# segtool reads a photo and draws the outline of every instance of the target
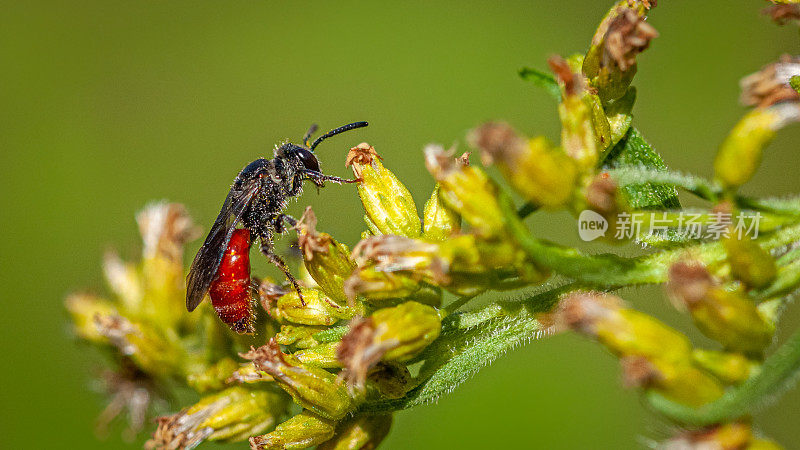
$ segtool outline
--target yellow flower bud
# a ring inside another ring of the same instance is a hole
[[[142,278],[145,292],[138,311],[129,311],[137,318],[144,318],[162,328],[174,327],[180,322],[189,318],[188,312],[183,308],[176,307],[174,300],[184,295],[184,280],[183,253],[185,243],[197,237],[200,231],[189,216],[183,205],[175,203],[159,202],[147,206],[137,214],[137,221],[143,241]]]
[[[286,421],[278,425],[273,432],[260,436],[251,437],[249,442],[252,450],[287,450],[308,448],[322,443],[333,437],[336,423],[305,410]]]
[[[623,356],[621,360],[623,371],[623,379],[628,386],[641,387],[654,390],[676,402],[690,406],[697,407],[718,399],[724,392],[723,388],[714,378],[695,367],[687,360],[665,360],[655,356]]]
[[[343,376],[352,390],[363,391],[369,370],[380,361],[405,361],[414,357],[438,337],[441,330],[441,320],[438,312],[433,307],[410,301],[394,307],[380,309],[367,318],[357,318],[351,321],[350,329],[339,347],[337,357],[346,369]]]
[[[687,305],[699,329],[707,336],[721,343],[725,348],[753,355],[759,355],[771,343],[775,328],[773,324],[763,316],[752,301],[742,297],[741,293],[728,291],[720,287],[716,287],[709,290],[702,301]]]
[[[331,342],[322,344],[312,347],[296,351],[291,355],[301,363],[310,367],[331,368],[339,368],[341,365],[336,356],[340,342]]]
[[[575,292],[565,297],[560,303],[555,319],[560,328],[571,328],[593,336],[615,354],[622,356],[641,356],[649,359],[654,358],[674,362],[689,360],[691,352],[690,342],[687,337],[652,317],[632,309],[624,308],[621,298],[612,295],[593,292]]]
[[[373,343],[380,346],[388,345],[392,346],[384,354],[383,359],[389,361],[393,360],[404,361],[410,359],[426,347],[438,337],[441,330],[441,319],[437,310],[433,307],[415,302],[407,302],[395,307],[378,309],[370,318],[376,331],[373,337]]]
[[[371,304],[381,304],[390,303],[398,299],[411,298],[426,304],[437,305],[441,303],[441,290],[423,282],[419,276],[405,273],[384,271],[373,264],[357,269],[345,283],[344,290],[351,302],[361,295]]]
[[[317,232],[316,227],[316,218],[311,207],[308,207],[296,227],[298,231],[298,245],[304,256],[305,266],[311,276],[325,294],[335,301],[342,302],[346,301],[343,289],[344,280],[348,278],[355,268],[355,264],[350,257],[350,252],[347,246],[336,241],[328,234]]]
[[[444,204],[459,214],[471,227],[473,232],[484,237],[495,236],[504,232],[505,227],[497,199],[498,188],[490,178],[482,170],[469,165],[468,154],[464,154],[459,158],[453,158],[453,151],[445,151],[440,145],[430,145],[425,148],[425,159],[427,168],[440,185],[440,198]]]
[[[187,378],[187,384],[195,390],[202,393],[210,391],[223,389],[227,385],[227,381],[240,367],[237,362],[229,358],[222,358],[204,371],[191,373]]]
[[[282,353],[277,343],[273,338],[265,345],[257,349],[253,348],[241,357],[252,360],[256,369],[265,372],[274,378],[277,385],[290,394],[297,404],[325,418],[335,420],[340,419],[357,406],[361,399],[357,399],[350,396],[346,387],[337,381],[336,376],[323,369],[303,364],[294,357]]]
[[[723,238],[722,242],[727,254],[727,260],[731,267],[731,272],[734,277],[740,280],[747,286],[753,288],[763,288],[767,286],[775,279],[777,268],[774,260],[767,251],[763,249],[746,234],[738,236],[731,233],[728,238]]]
[[[584,58],[582,72],[589,79],[591,84],[597,91],[604,104],[620,98],[625,94],[637,70],[636,56],[648,48],[650,41],[659,35],[655,29],[644,20],[647,7],[640,5],[633,6],[628,0],[624,0],[619,2],[611,9],[598,28],[586,57]]]
[[[70,313],[73,323],[73,329],[77,336],[92,342],[99,343],[109,343],[108,339],[99,331],[95,321],[95,317],[100,316],[118,316],[119,312],[113,303],[107,300],[88,294],[75,293],[68,296],[65,301],[66,310]]]
[[[548,62],[556,77],[563,88],[562,101],[558,108],[562,126],[561,139],[561,146],[566,154],[575,161],[579,171],[584,173],[594,169],[599,159],[599,152],[598,145],[600,141],[595,131],[595,111],[584,93],[585,89],[582,77],[574,73],[571,67],[563,58],[557,56],[549,58]],[[607,119],[604,128],[608,128]]]
[[[474,295],[488,288],[507,289],[524,284],[537,283],[546,278],[547,274],[528,261],[526,254],[506,240],[493,239],[485,240],[473,234],[460,234],[440,242],[430,242],[389,235],[375,236],[361,241],[354,249],[353,255],[359,268],[346,283],[346,289],[350,295],[362,294],[372,301],[385,297],[397,298],[399,293],[413,295],[415,300],[430,304],[434,303],[420,298],[421,292],[416,291],[428,283],[437,285],[459,295]]]
[[[754,303],[736,291],[728,291],[717,285],[702,265],[694,263],[679,262],[670,267],[668,289],[673,297],[688,308],[698,328],[707,336],[721,343],[727,349],[753,355],[759,355],[771,342],[774,331],[774,324],[761,313]]]
[[[439,197],[440,188],[438,183],[434,188],[431,196],[424,206],[423,221],[423,237],[428,240],[435,241],[445,240],[450,236],[460,231],[461,219],[457,212],[446,206]]]
[[[146,443],[145,448],[152,449],[181,448],[192,448],[204,441],[222,440],[227,441],[239,441],[247,439],[251,435],[260,433],[274,425],[277,417],[285,413],[287,403],[284,397],[274,392],[248,389],[240,386],[236,386],[206,397],[188,409],[172,416],[160,417],[158,421],[158,427],[151,440]]]
[[[685,431],[679,436],[671,439],[664,444],[662,448],[669,449],[745,449],[752,450],[757,447],[752,447],[753,437],[750,425],[745,423],[733,422],[734,423],[723,424],[699,430]]]
[[[304,326],[290,325],[286,325],[282,325],[279,333],[275,335],[275,338],[278,343],[282,345],[292,345],[298,348],[306,348],[313,347],[320,344],[313,336],[315,334],[328,328],[324,326]]]
[[[347,159],[347,165],[352,167],[354,173],[361,181],[358,186],[359,195],[370,222],[383,234],[392,234],[411,237],[418,237],[421,233],[421,222],[413,198],[408,190],[395,175],[384,167],[374,148],[363,142],[350,150]]]
[[[714,166],[716,178],[726,187],[735,188],[742,185],[751,179],[760,164],[763,149],[773,138],[776,131],[788,123],[800,120],[800,107],[795,103],[783,103],[766,108],[755,109],[744,116],[737,124],[723,142],[716,156]]]
[[[260,287],[259,292],[263,307],[273,319],[279,322],[290,322],[296,324],[316,326],[330,326],[343,319],[349,319],[361,312],[360,305],[348,306],[341,306],[329,298],[319,289],[302,288],[303,302],[295,290],[286,290],[265,281]]]
[[[362,415],[343,422],[336,427],[336,432],[333,438],[318,446],[316,450],[340,450],[373,449],[377,448],[389,432],[392,424],[392,414],[383,414],[381,415]]]
[[[510,126],[504,123],[487,123],[472,131],[468,137],[471,145],[481,150],[481,158],[485,165],[495,163],[512,186],[528,200],[537,205],[550,208],[556,208],[568,202],[576,186],[577,172],[575,162],[559,149],[553,148],[543,136],[527,141],[516,133]]]
[[[758,371],[758,364],[739,353],[732,353],[709,350],[695,349],[692,355],[696,364],[712,374],[727,384],[738,384],[746,380]]]
[[[118,349],[121,354],[128,356],[135,362],[137,366],[147,373],[162,376],[168,376],[182,371],[183,355],[182,350],[175,347],[161,335],[158,330],[144,323],[135,323],[120,315],[95,315],[94,321],[99,334],[105,337]]]

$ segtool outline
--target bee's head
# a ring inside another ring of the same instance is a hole
[[[312,151],[307,148],[293,144],[287,143],[276,149],[275,156],[289,161],[296,162],[298,169],[304,169],[317,172],[321,172],[319,161]]]
[[[274,156],[295,162],[297,169],[311,171],[321,173],[319,161],[313,152],[316,147],[324,140],[337,134],[354,129],[368,126],[367,122],[356,122],[332,130],[319,137],[309,145],[309,141],[312,135],[316,130],[316,125],[312,125],[306,134],[303,139],[303,146],[289,143],[284,144],[277,148]],[[318,186],[322,186],[321,183],[314,181]]]

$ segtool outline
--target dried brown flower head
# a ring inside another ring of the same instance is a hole
[[[331,243],[330,235],[318,233],[316,229],[317,219],[315,214],[309,205],[294,228],[298,230],[298,246],[307,261],[311,261],[316,253],[328,253],[329,246]]]
[[[762,10],[762,13],[770,17],[777,25],[785,25],[791,22],[800,22],[800,4],[774,4]]]
[[[106,407],[97,418],[96,427],[98,435],[107,435],[110,424],[123,413],[127,415],[127,427],[124,433],[125,438],[133,439],[144,427],[147,417],[147,413],[151,404],[161,399],[156,393],[155,385],[148,375],[141,371],[128,358],[123,358],[118,369],[113,371],[109,370],[103,371],[100,378],[110,399]]]
[[[610,22],[605,38],[605,43],[602,65],[607,66],[614,63],[624,72],[636,64],[636,56],[648,48],[651,40],[658,36],[657,30],[646,22],[645,18],[638,14],[635,10],[625,8]]]
[[[248,352],[239,355],[246,360],[251,360],[256,369],[262,371],[266,372],[273,376],[278,377],[282,375],[278,368],[289,365],[280,349],[279,345],[273,337],[266,344],[257,348],[251,346]]]
[[[346,167],[354,166],[352,167],[357,177],[361,176],[359,165],[361,166],[372,165],[377,159],[381,159],[373,147],[367,143],[361,143],[354,147],[351,148],[346,158]]]
[[[648,10],[652,8],[657,6],[657,0],[628,0],[628,6],[632,8],[639,4],[643,5]]]
[[[573,72],[566,60],[558,55],[554,55],[547,59],[547,62],[551,70],[555,75],[560,84],[564,86],[565,94],[569,96],[582,92],[585,87],[582,76]]]
[[[136,217],[144,243],[143,254],[145,258],[154,257],[160,255],[178,264],[182,264],[183,258],[183,244],[200,236],[200,228],[195,225],[182,204],[162,202],[157,202],[149,205],[139,212]]]
[[[557,331],[569,329],[580,331],[589,334],[594,334],[594,326],[597,320],[623,307],[623,301],[618,297],[613,295],[595,291],[580,291],[568,294],[562,298],[552,320]]]
[[[119,315],[102,315],[98,314],[94,318],[95,325],[99,334],[106,337],[119,351],[123,355],[130,355],[136,350],[129,340],[127,336],[138,332],[137,328],[127,319]]]
[[[512,163],[516,157],[517,154],[525,149],[525,141],[507,122],[487,122],[474,129],[468,134],[467,139],[469,145],[480,150],[482,163],[487,166],[492,164],[496,160]]]
[[[800,75],[800,58],[787,55],[782,55],[778,62],[765,66],[759,71],[745,77],[740,81],[741,93],[740,102],[748,106],[767,107],[781,102],[794,101],[800,100],[800,95],[790,86],[789,81],[792,76]]]
[[[345,368],[340,375],[347,384],[349,389],[361,391],[364,389],[367,376],[370,369],[378,363],[388,347],[375,344],[375,336],[376,330],[372,319],[358,317],[351,320],[350,325],[350,330],[343,338],[337,350],[337,358]]]
[[[627,388],[646,387],[664,376],[659,371],[648,358],[641,356],[631,355],[620,358],[620,362],[622,369],[622,377],[623,385]]]
[[[437,180],[444,178],[452,172],[458,171],[461,167],[469,166],[469,152],[465,153],[458,157],[454,157],[455,149],[445,150],[441,145],[435,144],[428,144],[424,150],[426,167]]]
[[[607,173],[601,173],[594,178],[587,187],[585,195],[588,207],[602,214],[609,214],[616,213],[619,209],[617,185],[612,179],[610,179]]]
[[[691,261],[676,262],[670,267],[666,287],[668,293],[677,308],[682,309],[687,305],[692,305],[702,300],[706,295],[709,289],[715,285],[714,281],[707,269],[701,264]]]

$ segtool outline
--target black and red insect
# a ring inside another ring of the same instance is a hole
[[[286,224],[294,226],[297,220],[283,213],[287,200],[300,195],[303,189],[303,181],[310,180],[318,187],[323,187],[325,181],[340,183],[353,183],[359,180],[349,180],[322,174],[318,160],[313,151],[323,140],[346,131],[367,126],[367,122],[356,122],[335,129],[319,137],[309,146],[308,142],[317,127],[313,125],[304,137],[302,146],[290,143],[283,144],[275,149],[273,159],[260,158],[247,165],[236,177],[228,195],[209,233],[194,259],[187,278],[186,308],[192,312],[203,299],[216,280],[223,277],[223,260],[232,255],[231,241],[239,226],[249,232],[248,249],[251,243],[258,239],[261,253],[282,271],[302,299],[298,283],[288,269],[287,265],[274,251],[273,234],[286,232]],[[239,301],[238,296],[222,294],[219,300],[214,305],[218,312],[217,304],[224,305],[226,301],[235,303]],[[233,258],[229,265],[235,267],[238,273],[246,260]],[[249,274],[249,258],[247,258],[247,271]],[[233,324],[225,321],[237,331]]]

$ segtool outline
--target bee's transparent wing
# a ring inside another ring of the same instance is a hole
[[[200,304],[216,276],[217,271],[232,234],[237,224],[258,192],[260,185],[258,178],[238,189],[232,187],[222,207],[220,212],[200,249],[193,260],[187,279],[186,304],[187,310],[191,312]]]

